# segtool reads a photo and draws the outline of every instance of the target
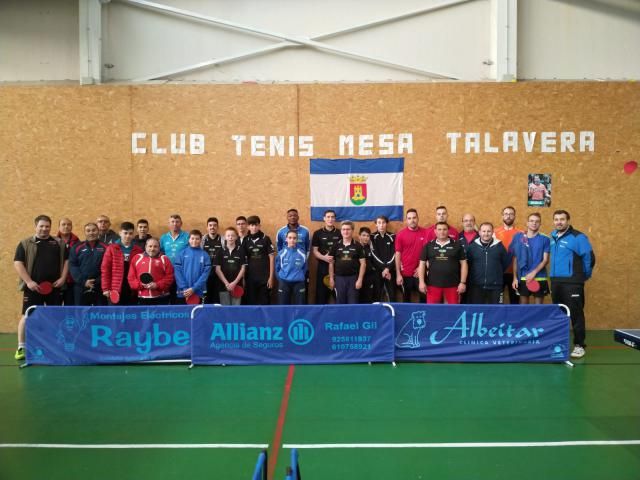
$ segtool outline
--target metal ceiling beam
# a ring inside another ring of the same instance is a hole
[[[101,29],[101,22],[102,2],[99,0],[79,0],[79,50],[80,82],[82,85],[89,84],[101,83],[101,71],[102,66],[101,55],[102,50]]]
[[[513,81],[517,80],[517,0],[492,0],[491,8],[492,40],[494,62],[491,69],[492,76],[497,82]]]
[[[387,23],[446,8],[476,0],[454,0],[431,6],[427,8],[354,26],[341,30],[320,35],[313,38],[298,37],[245,25],[197,13],[144,0],[118,0],[119,2],[169,15],[182,17],[215,25],[224,28],[238,30],[242,32],[284,41],[276,44],[230,56],[211,60],[135,79],[132,81],[145,81],[200,69],[261,55],[291,46],[307,46],[318,50],[368,63],[404,71],[432,78],[447,79],[459,79],[455,75],[432,72],[370,56],[342,49],[328,45],[317,40],[324,39],[369,28]]]

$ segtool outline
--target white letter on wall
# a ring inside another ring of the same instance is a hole
[[[138,139],[145,139],[146,137],[146,133],[139,132],[135,132],[133,133],[132,134],[132,141],[131,145],[133,154],[145,154],[146,152],[146,148],[142,147],[138,147]]]

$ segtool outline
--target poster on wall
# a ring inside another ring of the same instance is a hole
[[[528,201],[527,205],[530,207],[551,207],[551,174],[536,173],[528,174]]]

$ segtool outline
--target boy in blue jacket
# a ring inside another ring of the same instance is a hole
[[[306,276],[307,268],[305,252],[297,247],[298,235],[297,231],[289,231],[286,236],[286,246],[278,253],[275,264],[278,280],[278,302],[281,306],[290,304],[301,305],[305,303],[306,293]]]
[[[177,304],[185,304],[187,299],[193,295],[198,295],[202,300],[206,291],[207,280],[212,267],[210,258],[208,253],[201,248],[202,233],[198,230],[193,230],[189,232],[188,247],[177,254],[175,258],[174,267],[174,271],[177,287]]]

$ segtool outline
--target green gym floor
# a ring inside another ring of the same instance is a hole
[[[0,480],[75,479],[250,479],[261,445],[268,445],[273,479],[284,479],[292,444],[298,447],[303,479],[514,479],[622,480],[640,478],[640,352],[614,343],[610,331],[588,332],[589,352],[571,368],[563,364],[398,364],[313,366],[197,367],[189,370],[186,365],[140,365],[84,367],[31,367],[19,369],[14,359],[15,335],[0,335]],[[562,446],[553,442],[572,442]]]

